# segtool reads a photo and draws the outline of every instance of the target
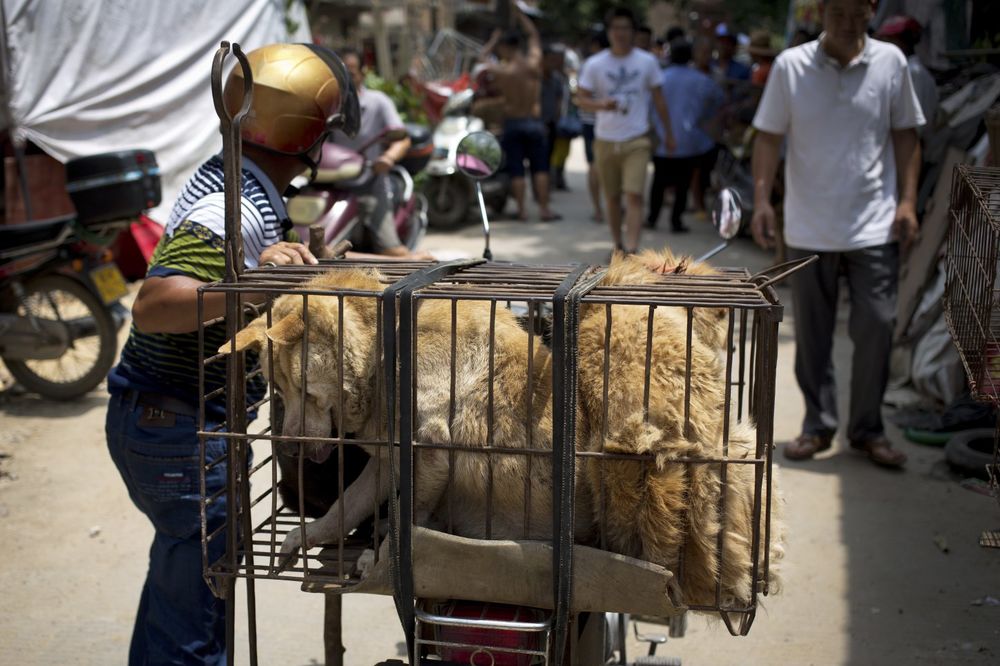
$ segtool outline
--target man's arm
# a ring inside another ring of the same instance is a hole
[[[488,42],[484,44],[477,57],[478,62],[483,63],[488,63],[493,51],[496,47],[502,35],[502,32],[500,28],[495,28],[492,33]]]
[[[541,71],[543,54],[541,38],[538,30],[530,18],[514,6],[517,15],[517,19],[528,37],[528,47],[527,62],[530,67],[540,73]]]
[[[776,226],[775,213],[770,201],[771,194],[780,156],[780,149],[784,136],[758,130],[754,143],[752,155],[752,175],[754,186],[754,210],[751,225],[751,232],[754,240],[761,248],[768,249],[774,246]]]
[[[410,137],[405,137],[401,140],[391,143],[381,154],[373,166],[374,171],[379,175],[384,175],[397,163],[404,158],[411,145]],[[383,129],[404,127],[403,121],[393,101],[386,95],[380,95],[381,102],[379,111],[381,122],[377,125]]]
[[[599,99],[595,98],[592,91],[578,86],[575,102],[578,108],[586,112],[594,113],[605,111],[614,111],[617,107],[617,103],[613,98]]]
[[[373,170],[379,175],[383,175],[389,171],[394,165],[404,158],[411,145],[411,139],[407,137],[393,143],[386,149],[373,166]]]
[[[916,213],[917,189],[921,160],[918,134],[916,128],[900,129],[891,131],[895,161],[897,168],[898,190],[899,198],[893,228],[894,237],[901,243],[904,252],[908,251],[918,232],[918,223]]]
[[[672,129],[668,108],[661,87],[657,86],[651,90],[655,109],[663,125],[665,132],[664,144],[668,152],[673,152],[676,148],[676,144]]]
[[[197,331],[200,323],[198,319],[198,289],[207,283],[185,275],[171,275],[156,277],[150,277],[145,280],[134,302],[132,312],[133,320],[138,330],[144,333],[164,333],[177,334]],[[272,263],[276,265],[318,263],[315,258],[303,244],[280,242],[265,249],[259,259],[260,264]],[[208,321],[225,315],[225,293],[205,293],[203,308],[203,320]],[[258,294],[247,294],[247,300],[253,302],[263,302],[263,296]]]

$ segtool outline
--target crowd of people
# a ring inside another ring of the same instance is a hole
[[[937,110],[937,86],[914,53],[921,27],[910,17],[891,17],[872,31],[873,0],[830,0],[824,4],[822,35],[797,30],[784,51],[775,50],[770,32],[752,31],[741,52],[738,34],[724,22],[692,35],[673,27],[659,39],[624,5],[611,10],[602,29],[582,44],[583,59],[562,44],[544,44],[529,18],[517,16],[529,49],[521,53],[516,35],[497,32],[483,54],[500,58],[486,70],[496,78],[499,95],[510,90],[502,136],[520,218],[525,220],[524,163],[529,163],[542,220],[559,219],[549,206],[549,183],[566,186],[562,168],[569,139],[583,135],[594,221],[607,221],[614,252],[633,253],[639,250],[642,226],[656,227],[669,192],[674,192],[669,225],[673,233],[688,232],[687,206],[693,204],[695,219],[704,218],[706,190],[721,146],[740,141],[751,147],[752,235],[759,245],[793,259],[817,255],[819,260],[792,277],[796,323],[796,375],[807,406],[801,435],[783,450],[789,460],[805,460],[830,447],[838,422],[831,349],[840,279],[848,278],[852,311],[850,333],[856,344],[847,435],[850,444],[879,465],[899,468],[906,458],[885,438],[880,410],[887,381],[900,258],[917,234],[916,190],[921,170],[920,141]]]
[[[518,220],[527,220],[526,174],[531,173],[532,189],[541,221],[562,219],[550,206],[551,189],[566,190],[565,165],[571,141],[581,137],[589,167],[587,181],[594,222],[608,223],[615,251],[637,251],[643,224],[656,227],[667,192],[674,192],[669,228],[678,234],[689,230],[684,218],[690,198],[697,219],[706,219],[705,194],[720,142],[724,140],[728,118],[749,122],[775,56],[770,33],[761,30],[752,34],[747,51],[751,62],[736,57],[739,45],[736,34],[725,24],[691,36],[677,26],[658,38],[624,5],[611,11],[603,29],[593,32],[575,48],[561,42],[544,42],[530,17],[517,13],[517,30],[496,30],[481,52],[477,80],[482,82],[477,112],[499,107],[502,120],[497,126],[506,155]],[[647,188],[647,167],[652,162],[654,175]]]

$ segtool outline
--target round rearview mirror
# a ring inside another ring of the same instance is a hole
[[[468,177],[478,180],[486,179],[496,173],[502,163],[502,150],[496,137],[489,132],[477,131],[466,135],[460,142],[457,148],[456,163],[459,169]]]
[[[712,221],[720,236],[726,240],[731,240],[740,232],[742,225],[743,209],[741,197],[735,189],[726,187],[719,192],[712,211]]]

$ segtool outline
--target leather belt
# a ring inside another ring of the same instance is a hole
[[[134,391],[130,389],[124,393],[125,399],[129,401],[135,400],[135,404],[155,408],[167,413],[198,418],[199,412],[198,407],[185,401],[162,394]]]

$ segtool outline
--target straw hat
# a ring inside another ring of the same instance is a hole
[[[778,51],[772,48],[772,36],[770,32],[766,30],[755,30],[751,32],[749,44],[747,48],[748,53],[752,56],[767,57],[777,57]]]

